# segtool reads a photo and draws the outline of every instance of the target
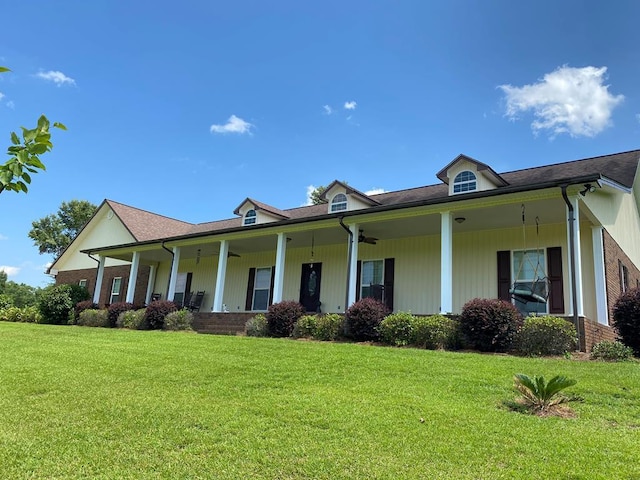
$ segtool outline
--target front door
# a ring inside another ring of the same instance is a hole
[[[307,312],[320,312],[321,305],[320,304],[321,267],[322,267],[321,263],[310,263],[306,264],[302,264],[300,297],[300,302],[305,308]]]

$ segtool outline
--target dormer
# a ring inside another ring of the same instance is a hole
[[[492,190],[509,184],[489,166],[470,157],[461,154],[439,172],[438,171],[437,176],[440,180],[449,185],[449,195],[456,195],[474,192]]]
[[[254,200],[250,198],[246,198],[234,211],[233,213],[242,217],[242,225],[245,226],[275,222],[289,218],[289,215],[278,209]]]
[[[325,190],[319,198],[327,202],[328,208],[328,213],[338,213],[344,211],[358,210],[381,204],[369,196],[351,187],[345,183],[335,180]]]

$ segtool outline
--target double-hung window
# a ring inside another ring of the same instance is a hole
[[[264,268],[257,268],[255,274],[254,289],[253,293],[252,310],[263,311],[267,310],[268,306],[269,297],[271,281],[271,267]]]
[[[368,261],[362,261],[361,284],[361,298],[372,297],[382,301],[382,298],[377,298],[382,294],[377,290],[377,286],[383,285],[384,273],[384,260],[372,260]]]
[[[546,292],[547,282],[536,282],[545,276],[545,251],[541,249],[539,250],[519,250],[513,252],[513,259],[512,263],[513,267],[514,291],[522,290],[546,299],[548,292]],[[532,313],[547,313],[547,303],[532,301],[527,301],[516,294],[513,296],[514,300],[514,304],[522,314],[526,316]]]
[[[112,283],[110,298],[109,303],[111,304],[116,303],[120,301],[120,293],[122,282],[122,277],[114,277]]]

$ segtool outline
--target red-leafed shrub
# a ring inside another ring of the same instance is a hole
[[[134,309],[134,305],[132,303],[124,302],[118,302],[110,305],[107,310],[108,312],[108,320],[110,328],[115,328],[117,324],[117,320],[120,313]]]
[[[632,348],[636,356],[640,356],[640,289],[631,289],[619,297],[614,305],[613,314],[613,325],[616,330],[621,341],[627,346]]]
[[[505,352],[511,347],[519,328],[522,324],[522,317],[514,305],[505,301],[496,299],[482,299],[476,298],[466,303],[459,318],[461,332],[467,344],[471,348],[482,351]]]
[[[350,338],[356,341],[377,341],[379,338],[379,328],[382,321],[389,312],[386,306],[380,302],[372,298],[365,298],[356,302],[349,307],[345,314],[345,335]]]
[[[150,329],[162,329],[164,325],[164,319],[169,313],[177,311],[178,309],[175,303],[171,301],[166,301],[161,300],[152,302],[146,307],[145,316],[145,321]]]
[[[294,327],[297,321],[306,313],[305,309],[300,303],[293,301],[283,301],[269,306],[266,316],[268,332],[270,336],[277,337],[287,337],[291,336]]]

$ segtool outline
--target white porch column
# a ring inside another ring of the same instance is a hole
[[[227,240],[222,240],[220,243],[218,264],[215,288],[212,311],[215,312],[223,312],[223,306],[224,286],[226,278],[226,270],[228,258],[229,246]]]
[[[574,235],[573,239],[574,243],[575,277],[577,297],[577,316],[584,316],[583,286],[582,279],[582,262],[580,237],[579,206],[579,199],[575,197],[570,200],[574,210]],[[574,315],[573,308],[573,301],[571,289],[570,290],[570,314]],[[570,242],[569,234],[570,235],[569,223],[567,223],[567,230],[568,242]],[[567,218],[569,218],[569,211],[567,206]]]
[[[596,307],[597,321],[602,324],[609,325],[606,285],[603,236],[603,226],[593,226],[592,230],[594,269],[595,285]]]
[[[138,251],[133,252],[132,262],[130,268],[130,272],[125,301],[129,303],[133,303],[134,299],[137,277],[138,272],[139,268],[140,254]]]
[[[167,296],[167,300],[172,301],[175,295],[176,284],[180,259],[180,247],[177,246],[172,248],[173,254],[173,258],[168,289]]]
[[[99,260],[98,270],[97,272],[96,281],[93,298],[93,303],[99,304],[101,290],[103,281],[105,264],[107,258],[103,256],[98,256]]]
[[[158,267],[154,264],[150,266],[149,276],[148,280],[146,293],[145,298],[145,304],[149,304],[151,302],[151,298],[155,284],[157,268]]]
[[[277,240],[277,246],[274,281],[273,303],[277,303],[283,301],[283,292],[284,274],[286,250],[286,237],[285,233],[278,233]]]
[[[450,211],[441,212],[441,278],[440,282],[441,286],[441,298],[440,313],[448,313],[453,311],[453,262],[452,258],[453,252],[452,215]]]
[[[349,228],[351,232],[350,260],[351,260],[349,267],[349,279],[347,305],[345,305],[345,311],[356,301],[357,295],[356,286],[357,288],[357,273],[358,251],[358,244],[359,228],[358,224],[352,224]]]

